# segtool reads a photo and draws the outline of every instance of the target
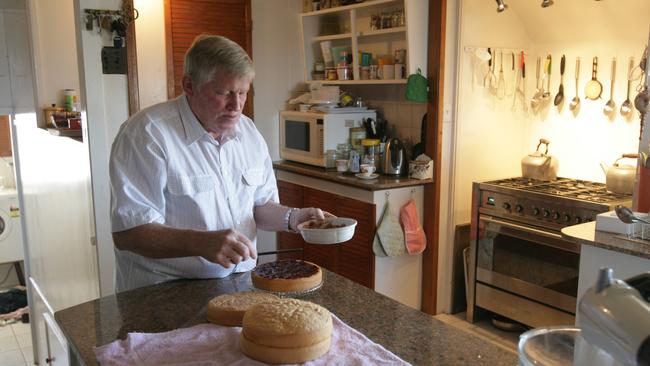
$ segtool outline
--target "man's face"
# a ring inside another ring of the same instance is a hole
[[[186,76],[183,79],[183,88],[187,96],[190,107],[204,128],[216,138],[218,138],[225,132],[234,128],[238,122],[247,98],[247,93],[250,87],[252,77],[233,77],[220,72],[216,72],[212,80],[204,84],[197,87],[193,84],[190,78]]]

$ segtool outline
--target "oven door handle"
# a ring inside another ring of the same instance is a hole
[[[559,234],[537,229],[500,220],[485,216],[481,216],[479,220],[483,221],[505,226],[515,228],[521,230],[525,232],[529,232],[537,234],[542,236],[549,237],[555,239],[563,239],[561,235]]]

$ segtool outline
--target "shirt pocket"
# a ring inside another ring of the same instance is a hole
[[[193,196],[200,193],[214,191],[217,185],[216,179],[209,175],[180,175],[178,176],[170,177],[167,186],[170,193],[176,195],[186,195]]]
[[[262,185],[264,182],[264,169],[261,167],[254,167],[256,168],[251,168],[242,172],[242,175],[244,183],[249,186],[254,187]]]

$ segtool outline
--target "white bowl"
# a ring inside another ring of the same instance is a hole
[[[299,224],[298,228],[303,238],[307,243],[316,244],[335,244],[345,242],[349,240],[353,237],[357,223],[356,220],[349,218],[343,218],[335,217],[333,218],[326,218],[325,220],[330,222],[334,225],[346,225],[341,227],[324,229],[308,228],[309,221]]]

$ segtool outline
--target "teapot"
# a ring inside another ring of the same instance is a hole
[[[630,153],[628,154],[624,154],[616,160],[614,164],[610,167],[603,163],[600,164],[606,176],[606,188],[609,192],[624,194],[632,194],[633,192],[636,174],[636,165],[627,165],[619,164],[619,160],[626,158],[634,159],[638,159],[638,154],[634,153]]]
[[[559,161],[555,157],[548,155],[548,146],[551,142],[547,139],[541,138],[538,144],[535,152],[524,157],[521,162],[522,176],[525,178],[535,179],[547,181],[555,180],[557,177],[557,173],[559,165]],[[544,153],[539,151],[541,144],[547,145]]]

